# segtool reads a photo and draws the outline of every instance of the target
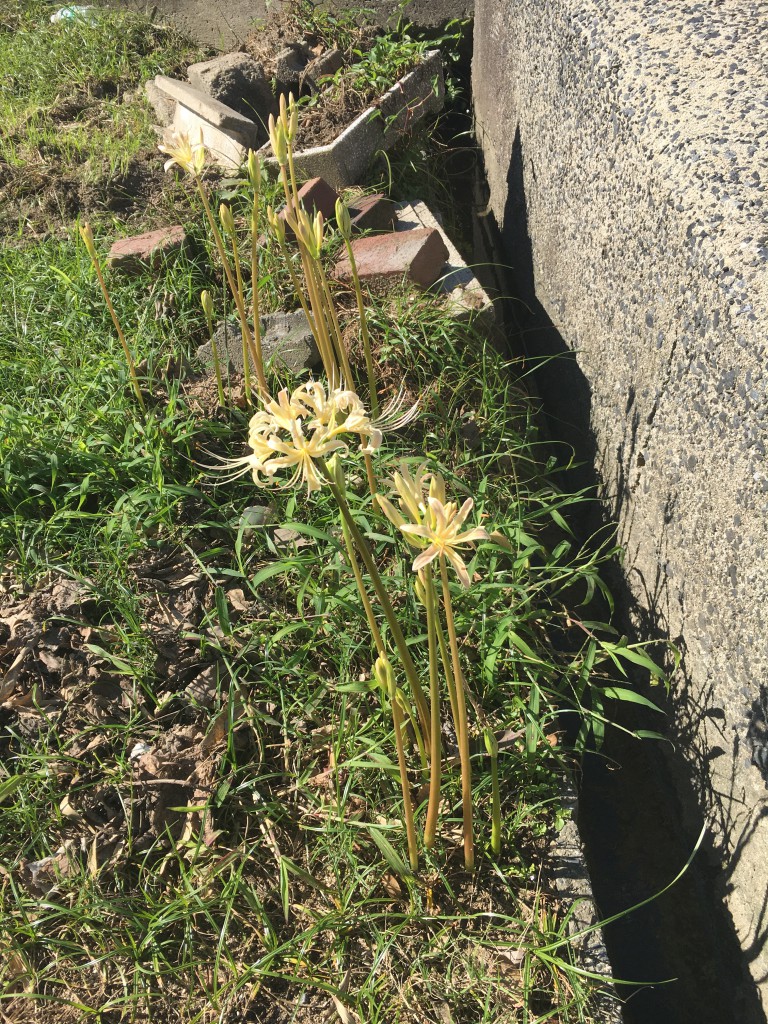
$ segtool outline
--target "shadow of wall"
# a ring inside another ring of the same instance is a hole
[[[702,722],[723,718],[711,691],[693,686],[687,664],[684,635],[671,635],[669,586],[661,558],[652,579],[635,566],[634,588],[629,585],[623,565],[613,564],[609,581],[616,599],[618,626],[636,639],[658,641],[657,657],[670,661],[664,644],[674,640],[681,654],[676,686],[667,700],[638,677],[634,683],[667,713],[667,725],[660,727],[649,712],[616,707],[617,720],[627,728],[659,729],[671,737],[668,743],[638,741],[610,729],[604,750],[585,759],[580,797],[580,823],[601,916],[614,915],[664,888],[687,860],[705,823],[718,816],[715,840],[710,832],[688,873],[668,894],[606,928],[606,938],[616,977],[641,982],[677,979],[669,984],[622,988],[627,1024],[721,1024],[729,1020],[762,1024],[765,1018],[755,985],[746,965],[760,951],[765,933],[766,898],[758,900],[754,947],[743,949],[725,902],[738,861],[766,808],[758,806],[748,822],[736,822],[728,809],[740,799],[735,778],[729,794],[715,793],[708,767],[719,749],[702,743]],[[504,261],[508,264],[513,320],[510,344],[538,368],[534,377],[542,398],[545,429],[562,464],[563,444],[573,453],[574,463],[561,474],[564,488],[590,488],[607,499],[584,505],[578,527],[583,539],[604,530],[607,521],[626,515],[630,490],[626,472],[619,472],[611,482],[601,478],[599,448],[592,426],[592,387],[575,353],[558,331],[537,294],[525,179],[525,154],[518,124],[507,154],[506,195],[500,220]],[[641,418],[631,389],[624,401],[625,426],[621,443],[634,453]],[[665,522],[674,514],[675,494],[670,494]],[[620,469],[633,462],[631,457],[617,460]],[[660,536],[658,549],[663,553],[668,537]]]

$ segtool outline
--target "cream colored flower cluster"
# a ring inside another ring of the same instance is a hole
[[[378,496],[379,505],[386,516],[403,534],[411,546],[423,549],[413,562],[412,568],[416,573],[438,557],[445,557],[455,569],[464,588],[470,587],[469,573],[458,550],[479,540],[489,540],[489,535],[483,527],[477,527],[461,533],[461,529],[474,505],[473,498],[467,498],[459,510],[457,502],[447,501],[444,480],[441,474],[427,471],[423,464],[413,476],[405,463],[393,479],[401,508],[410,519],[410,523],[386,497]]]
[[[336,451],[349,449],[343,435],[357,434],[361,440],[361,451],[371,453],[381,445],[382,432],[373,425],[359,397],[352,390],[332,389],[327,394],[322,383],[311,381],[302,385],[289,395],[287,390],[281,391],[276,399],[269,400],[250,420],[248,443],[253,452],[238,462],[252,472],[255,483],[277,483],[276,475],[287,469],[292,475],[282,486],[292,486],[300,482],[306,484],[308,493],[319,490],[327,481],[318,464]]]

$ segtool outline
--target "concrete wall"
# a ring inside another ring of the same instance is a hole
[[[280,0],[219,0],[96,0],[103,5],[150,13],[158,21],[171,20],[191,38],[197,42],[223,51],[235,48],[249,35],[255,21],[263,20],[269,10],[279,9]],[[449,19],[471,15],[474,4],[473,0],[413,0],[405,7],[405,18],[425,27],[436,26]],[[344,0],[326,5],[335,10],[364,7],[370,9],[372,20],[384,25],[398,5],[392,0]]]
[[[476,0],[474,77],[474,108],[491,190],[491,205],[529,305],[548,316],[559,334],[541,332],[542,353],[562,347],[576,355],[556,362],[548,377],[549,404],[561,413],[564,434],[595,458],[606,504],[626,548],[625,576],[645,631],[679,640],[685,657],[674,686],[670,732],[681,739],[693,779],[722,854],[724,891],[742,947],[768,1006],[768,912],[768,636],[765,623],[768,598],[768,371],[768,3],[757,0],[679,0]]]

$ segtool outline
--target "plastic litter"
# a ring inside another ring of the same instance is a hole
[[[55,12],[50,18],[51,23],[65,22],[76,19],[83,19],[92,22],[96,20],[97,15],[94,7],[89,5],[72,5],[62,8]]]

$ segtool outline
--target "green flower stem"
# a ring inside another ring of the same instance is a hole
[[[319,281],[317,262],[307,250],[299,243],[303,261],[305,277],[310,298],[315,314],[315,319],[322,337],[328,360],[326,371],[332,388],[338,387],[341,382],[338,362],[330,335],[321,285]]]
[[[102,273],[99,259],[94,246],[86,243],[91,260],[106,304],[109,311],[125,356],[132,386],[142,411],[146,414],[146,406],[140,389],[133,359],[120,323],[113,305]]]
[[[378,490],[371,454],[366,452],[364,455],[364,461],[369,489],[374,504],[374,508],[378,507],[376,501]]]
[[[303,290],[300,285],[299,280],[293,267],[289,251],[283,239],[278,236],[278,241],[285,264],[288,270],[295,293],[298,297],[305,315],[322,358],[325,366],[325,359],[323,356],[321,341],[314,317],[309,308],[306,297]]]
[[[436,612],[436,597],[431,565],[426,565],[423,575],[429,658],[431,727],[430,738],[430,776],[428,809],[424,835],[424,845],[428,850],[434,845],[437,826],[440,799],[442,746],[441,742],[440,699],[439,687]]]
[[[398,686],[396,692],[402,711],[407,717],[415,739],[421,763],[423,776],[425,780],[429,778],[429,765],[428,758],[421,730],[414,717],[405,694]]]
[[[351,535],[345,519],[342,515],[341,526],[350,565],[353,571],[360,596],[378,655],[386,658],[386,652],[382,637],[365,587]],[[410,708],[402,691],[398,687],[396,693],[402,709],[408,719],[416,741],[424,773],[428,774],[427,757],[420,728],[414,719]]]
[[[386,656],[386,651],[380,631],[378,627],[370,600],[365,590],[364,583],[348,525],[343,515],[341,521],[343,535],[350,565],[352,569],[377,652],[378,656]]]
[[[242,295],[238,290],[237,283],[233,275],[231,266],[227,257],[222,238],[211,209],[203,184],[199,177],[195,174],[195,180],[212,233],[217,250],[223,266],[229,287],[237,308],[244,340],[247,342],[248,350],[255,365],[256,357],[253,351],[251,333],[248,324]],[[250,403],[249,372],[246,372],[246,399]],[[249,367],[249,361],[245,362],[244,371]]]
[[[370,395],[370,402],[373,419],[377,418],[380,410],[377,392],[376,380],[370,344],[365,307],[363,296],[355,259],[350,239],[345,237],[345,244],[350,264],[357,302]]]
[[[410,865],[414,872],[418,871],[419,864],[418,849],[414,821],[412,801],[407,778],[407,769],[402,734],[403,721],[397,695],[393,671],[389,662],[385,658],[388,690],[392,712],[399,771],[403,798],[404,813]]]
[[[438,606],[436,620],[436,629],[441,661],[445,675],[451,709],[452,718],[458,738],[460,727],[459,717],[456,701],[456,693],[455,682],[451,662],[439,613],[439,604]]]
[[[258,238],[258,218],[259,196],[258,184],[254,184],[254,198],[251,219],[251,273],[252,295],[253,335],[256,357],[256,363],[260,384],[265,397],[268,393],[264,365],[261,332],[259,295]]]
[[[421,727],[424,735],[430,735],[430,720],[429,705],[420,683],[417,671],[400,626],[367,542],[355,521],[347,502],[326,465],[319,460],[318,467],[328,481],[335,499],[346,522],[355,545],[369,574],[377,597],[390,629],[417,706]]]
[[[216,377],[219,402],[220,406],[224,406],[225,402],[220,360],[215,335],[212,316],[208,309],[204,309],[214,363],[214,368]]]
[[[456,704],[458,715],[457,728],[461,765],[464,852],[465,866],[468,871],[474,871],[473,811],[472,806],[472,781],[467,716],[463,673],[461,667],[445,556],[440,555],[440,566],[443,602],[451,652],[455,685]]]
[[[485,746],[491,761],[492,795],[492,828],[491,849],[494,856],[498,857],[501,851],[501,816],[498,768],[498,743],[492,729],[486,728],[484,732]]]
[[[338,360],[347,383],[347,388],[354,388],[352,372],[347,353],[344,345],[333,298],[327,276],[320,260],[316,263],[319,273],[320,282],[325,301],[325,307],[329,312],[335,340]]]
[[[250,397],[251,391],[250,358],[249,351],[249,341],[244,331],[242,331],[242,351],[244,371],[244,382],[246,395]],[[244,294],[242,274],[237,243],[234,230],[232,233],[232,243],[237,289],[237,293],[240,299],[244,304]],[[266,386],[261,387],[261,376],[259,376],[260,384],[260,388],[262,395],[266,395]],[[259,369],[257,364],[257,376]]]

